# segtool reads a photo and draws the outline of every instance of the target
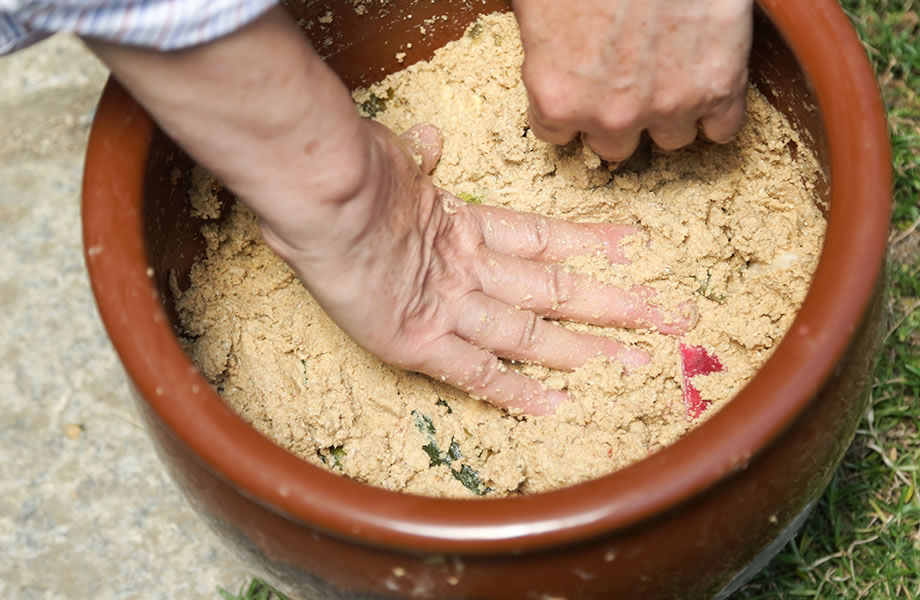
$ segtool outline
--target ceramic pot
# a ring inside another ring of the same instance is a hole
[[[237,554],[299,598],[578,599],[722,597],[763,563],[794,532],[831,478],[866,407],[871,371],[880,340],[882,273],[890,206],[890,154],[884,116],[874,76],[855,33],[835,0],[764,0],[759,4],[751,69],[753,81],[801,132],[828,174],[818,202],[827,209],[829,224],[822,257],[803,307],[772,358],[731,403],[677,443],[628,468],[590,482],[544,494],[503,499],[451,500],[416,497],[373,488],[312,466],[272,444],[226,407],[178,346],[168,278],[173,271],[183,287],[192,261],[202,250],[199,221],[189,215],[182,181],[175,182],[171,170],[189,163],[115,81],[106,86],[92,129],[85,170],[83,209],[86,260],[102,319],[133,385],[138,409],[164,463],[190,502]],[[295,18],[311,19],[331,8],[335,17],[316,45],[349,85],[367,84],[430,53],[463,31],[479,12],[508,8],[505,2],[398,2],[366,2],[367,14],[357,15],[351,3],[295,3]],[[393,57],[405,42],[413,42],[402,66]],[[449,18],[431,21],[423,37],[416,25],[442,13]]]

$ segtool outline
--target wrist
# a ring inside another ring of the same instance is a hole
[[[263,226],[279,244],[269,243],[273,250],[285,257],[305,250],[304,243],[329,237],[330,232],[344,233],[343,229],[360,228],[367,219],[368,207],[372,205],[381,175],[379,149],[360,118],[355,113],[354,118],[308,153],[307,146],[313,146],[315,139],[304,143],[304,138],[294,135],[291,140],[277,144],[278,148],[298,148],[300,153],[290,152],[264,170],[249,173],[234,191],[259,217]]]
[[[240,168],[218,174],[231,189],[258,213],[278,213],[281,218],[290,217],[293,210],[303,210],[304,205],[335,204],[351,196],[364,183],[370,140],[347,92],[343,90],[341,97],[324,105],[323,109],[303,110],[296,108],[290,112],[288,122],[271,133],[255,130],[243,131],[243,137],[234,145],[234,154],[239,153],[238,162],[244,163]]]

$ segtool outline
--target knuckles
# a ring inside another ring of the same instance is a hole
[[[638,98],[628,97],[609,103],[605,109],[597,115],[597,120],[602,130],[608,133],[616,134],[636,129],[642,126],[643,115],[644,111]]]
[[[543,281],[544,291],[544,295],[552,304],[550,309],[554,312],[572,297],[576,290],[576,281],[561,265],[555,264],[547,265],[545,275]]]
[[[744,83],[743,79],[739,85],[739,76],[734,73],[720,73],[711,78],[705,89],[705,99],[708,104],[719,104],[738,96],[743,89]]]
[[[525,317],[519,325],[516,335],[516,342],[515,346],[519,354],[523,356],[528,356],[534,354],[539,350],[542,341],[537,334],[540,318],[536,313],[527,310]]]
[[[567,75],[551,70],[538,70],[529,68],[525,65],[523,77],[533,111],[538,118],[547,123],[561,123],[573,121],[576,116],[575,92],[577,84]]]
[[[500,373],[500,366],[499,359],[494,355],[486,353],[476,365],[463,375],[463,380],[459,382],[463,389],[471,393],[482,395],[494,387],[496,380]]]
[[[410,253],[419,261],[412,269],[406,270],[402,289],[407,293],[396,301],[399,307],[400,325],[404,336],[417,341],[440,335],[454,328],[454,311],[457,300],[479,287],[479,267],[482,236],[477,224],[465,206],[459,207],[454,215],[445,214],[439,205],[433,209],[440,217],[420,225],[419,246]]]
[[[684,112],[698,104],[698,99],[696,90],[676,89],[669,88],[662,90],[658,90],[655,94],[652,100],[650,111],[659,117],[667,118],[674,117]]]

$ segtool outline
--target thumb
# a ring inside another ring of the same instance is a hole
[[[437,164],[440,158],[442,146],[442,136],[437,128],[428,124],[419,124],[410,128],[399,136],[400,141],[404,144],[413,156],[420,164],[421,170],[426,174],[430,174]]]

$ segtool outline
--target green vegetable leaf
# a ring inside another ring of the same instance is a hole
[[[430,418],[426,415],[424,415],[415,410],[410,413],[414,416],[416,426],[420,432],[428,436],[434,436],[435,432],[434,426]]]
[[[459,471],[452,471],[454,478],[461,482],[465,487],[477,495],[483,496],[492,490],[484,485],[477,472],[468,465],[464,464]]]
[[[365,115],[373,119],[378,113],[386,110],[386,99],[380,97],[373,94],[370,94],[369,98],[360,104],[361,109]]]
[[[459,198],[463,200],[467,203],[474,204],[482,204],[482,198],[478,196],[464,192],[458,194]]]
[[[453,439],[452,439],[448,449],[448,453],[447,454],[451,461],[458,460],[462,458],[462,454],[459,447],[458,443]]]
[[[449,467],[454,478],[461,482],[464,486],[476,495],[484,495],[492,490],[485,486],[475,470],[463,463],[459,471],[451,468],[453,462],[462,459],[462,453],[456,440],[452,439],[446,453],[439,450],[435,436],[436,431],[432,421],[428,416],[413,410],[411,413],[414,419],[416,427],[427,439],[427,443],[423,445],[422,449],[429,458],[429,467],[445,465]]]
[[[269,584],[259,579],[253,579],[245,589],[241,588],[238,595],[233,595],[222,588],[218,587],[218,592],[224,600],[287,600],[286,596]]]
[[[429,456],[429,467],[444,465],[442,464],[447,464],[444,460],[444,458],[435,444],[431,442],[422,446],[422,450]]]
[[[332,458],[333,462],[333,468],[340,470],[343,470],[343,463],[344,459],[347,454],[343,446],[339,445],[340,446],[331,446],[328,448],[329,454]]]
[[[711,274],[708,268],[707,271],[705,280],[694,276],[694,278],[700,286],[695,292],[703,297],[723,305],[726,300],[726,296],[714,294],[709,291],[709,286],[711,282]]]

